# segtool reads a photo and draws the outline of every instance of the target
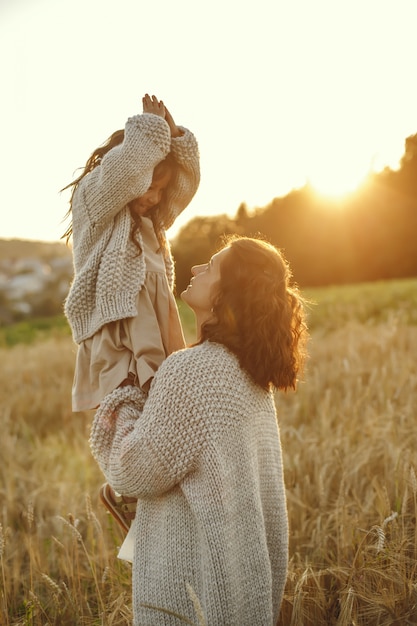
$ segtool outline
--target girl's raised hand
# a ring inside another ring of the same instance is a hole
[[[183,133],[178,127],[175,123],[173,117],[165,105],[165,119],[169,126],[171,131],[171,137],[179,137],[183,135]]]
[[[166,111],[163,102],[159,100],[155,95],[149,96],[149,94],[144,94],[146,95],[142,98],[143,108],[143,113],[151,113],[159,116],[165,119],[166,115]]]

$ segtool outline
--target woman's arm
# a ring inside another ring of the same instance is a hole
[[[124,495],[146,497],[159,495],[170,489],[195,467],[198,456],[204,445],[206,437],[204,406],[200,406],[200,399],[193,383],[192,369],[188,364],[187,354],[191,349],[172,355],[162,364],[156,375],[146,403],[142,392],[136,388],[126,387],[109,394],[96,412],[93,422],[90,440],[91,450],[111,486]]]

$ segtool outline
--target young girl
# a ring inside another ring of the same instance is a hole
[[[69,213],[72,217],[72,222],[63,237],[73,239],[74,278],[65,304],[65,312],[78,346],[72,396],[73,411],[95,409],[109,392],[121,386],[132,385],[147,393],[154,374],[166,356],[184,346],[184,339],[174,295],[174,266],[165,232],[190,202],[198,188],[200,177],[198,145],[194,135],[184,127],[177,126],[163,101],[147,94],[143,98],[143,114],[128,118],[124,129],[114,132],[103,146],[95,150],[88,160],[82,174],[64,189],[72,188]],[[119,521],[126,531],[130,525],[124,499],[105,485],[101,492],[102,499],[117,519],[117,511],[111,510],[120,503]]]

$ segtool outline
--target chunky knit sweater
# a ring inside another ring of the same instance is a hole
[[[134,624],[139,626],[178,625],[178,619],[144,605],[163,608],[180,614],[197,624],[196,612],[187,587],[191,586],[202,607],[207,626],[273,626],[277,620],[286,579],[288,555],[288,525],[280,440],[273,396],[254,383],[240,367],[236,357],[220,344],[206,342],[198,346],[177,352],[167,358],[157,372],[146,402],[142,391],[132,387],[119,388],[107,396],[95,415],[90,440],[92,452],[110,484],[119,492],[139,498],[135,524],[136,532],[133,565],[133,594]]]
[[[75,191],[72,204],[74,278],[65,305],[65,312],[71,327],[75,342],[79,343],[92,335],[106,323],[137,315],[135,299],[145,280],[146,268],[143,254],[139,255],[138,250],[131,238],[132,223],[128,203],[144,194],[150,186],[155,166],[171,151],[179,166],[167,189],[166,197],[167,209],[165,221],[162,225],[164,233],[189,203],[197,190],[200,178],[198,145],[194,136],[190,131],[182,127],[183,135],[177,138],[171,138],[169,126],[163,118],[152,114],[142,114],[129,118],[126,124],[124,141],[106,154],[99,165],[82,179]],[[174,284],[174,267],[168,244],[165,259],[168,279],[172,289]],[[143,248],[140,230],[137,235],[138,244]]]

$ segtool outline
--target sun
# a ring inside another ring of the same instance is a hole
[[[342,198],[356,191],[365,181],[370,171],[370,167],[364,167],[363,163],[343,161],[343,162],[335,158],[333,161],[329,160],[318,162],[311,167],[307,179],[309,184],[319,194],[327,197],[336,198]]]

